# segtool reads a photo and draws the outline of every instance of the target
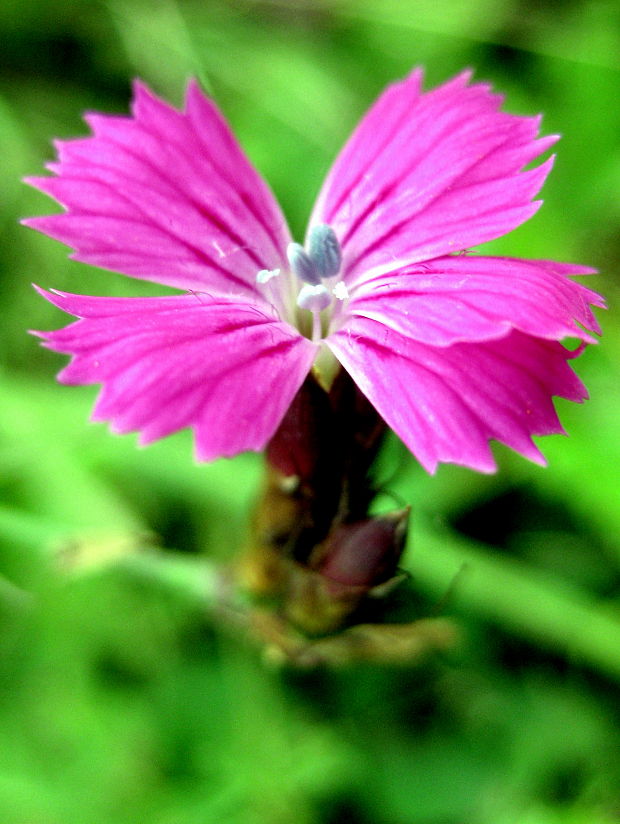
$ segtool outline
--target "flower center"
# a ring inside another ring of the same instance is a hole
[[[306,329],[310,325],[297,312],[290,303],[292,314],[296,316],[296,324],[301,332],[316,341],[320,339],[323,333],[322,326],[329,323],[329,317],[321,317],[321,313],[332,305],[335,298],[341,302],[348,297],[347,287],[342,280],[335,281],[340,272],[342,261],[342,254],[340,244],[332,227],[326,224],[318,224],[310,230],[306,247],[294,242],[289,243],[286,251],[289,264],[289,283],[296,309],[306,310],[312,313],[312,329]],[[277,288],[274,283],[267,287],[268,283],[282,274],[278,268],[274,270],[261,270],[257,275],[257,283],[268,288]],[[284,285],[278,282],[278,287]]]

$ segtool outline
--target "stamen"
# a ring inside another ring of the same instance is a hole
[[[272,270],[267,270],[265,269],[261,270],[257,273],[256,280],[258,284],[265,284],[271,280],[271,279],[280,275],[281,271],[279,268]]]
[[[316,311],[312,313],[313,324],[312,325],[312,340],[315,344],[319,342],[321,338],[322,329],[321,318],[320,312]]]
[[[328,307],[331,302],[331,298],[329,292],[326,287],[321,284],[314,285],[308,284],[303,287],[300,291],[297,300],[297,305],[301,308],[317,313]]]
[[[299,278],[306,283],[315,286],[320,285],[321,279],[316,267],[315,263],[301,245],[297,243],[289,243],[287,250],[287,255],[292,272]]]
[[[327,224],[318,224],[310,230],[308,241],[309,256],[314,264],[316,270],[321,278],[330,278],[339,272],[342,261],[342,255],[340,245],[333,229]]]
[[[323,321],[327,322],[327,318],[321,319],[321,313],[333,304],[333,296],[342,301],[349,296],[343,281],[333,287],[324,285],[323,281],[327,281],[339,273],[342,262],[342,255],[339,243],[334,231],[328,224],[319,224],[312,227],[308,235],[307,246],[308,251],[298,243],[289,243],[286,250],[291,273],[303,284],[296,299],[297,307],[312,312],[312,340],[317,341],[321,339]],[[303,321],[305,327],[307,321]]]

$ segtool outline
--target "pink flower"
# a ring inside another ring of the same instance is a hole
[[[199,460],[265,448],[311,368],[327,385],[340,364],[426,469],[433,472],[438,462],[453,462],[487,472],[496,468],[488,440],[498,439],[535,462],[545,463],[531,436],[562,431],[551,396],[582,401],[588,394],[568,364],[600,330],[588,304],[603,306],[602,298],[566,276],[589,274],[593,269],[565,263],[472,255],[465,250],[509,232],[533,215],[541,201],[533,201],[551,167],[553,158],[523,172],[523,168],[556,142],[556,136],[537,138],[540,118],[516,116],[499,111],[502,99],[483,84],[469,85],[469,71],[427,93],[421,92],[421,70],[386,90],[358,126],[331,168],[312,212],[305,249],[293,242],[275,197],[241,151],[216,106],[190,81],[184,112],[177,112],[138,82],[131,117],[86,116],[94,136],[57,143],[59,161],[48,166],[57,176],[31,178],[28,182],[60,201],[66,212],[24,222],[74,248],[74,259],[184,290],[182,295],[156,298],[108,298],[41,292],[50,302],[80,319],[63,329],[42,334],[49,348],[73,356],[58,378],[68,384],[103,383],[92,419],[110,421],[113,432],[139,431],[143,445],[187,426],[194,429]],[[580,339],[583,345],[571,352],[559,343],[566,336]]]

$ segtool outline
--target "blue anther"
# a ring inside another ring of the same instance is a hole
[[[321,278],[328,278],[338,274],[342,261],[342,255],[340,245],[333,229],[327,224],[319,224],[312,227],[310,231],[308,241],[309,255],[318,273]]]
[[[289,243],[287,250],[287,255],[292,272],[304,282],[311,285],[315,286],[320,284],[321,280],[315,263],[301,245],[297,243]]]

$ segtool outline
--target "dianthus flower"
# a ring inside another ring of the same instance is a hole
[[[430,92],[421,92],[422,72],[418,70],[387,89],[364,117],[329,171],[311,215],[305,246],[293,242],[285,218],[268,187],[244,155],[214,103],[191,81],[182,113],[170,107],[137,82],[131,117],[86,115],[93,136],[57,143],[59,160],[48,167],[57,176],[30,178],[29,182],[61,203],[66,212],[24,222],[74,248],[74,259],[183,290],[184,295],[149,298],[107,298],[41,291],[51,303],[80,319],[63,329],[43,334],[48,348],[73,356],[58,378],[68,384],[103,383],[92,418],[109,421],[114,432],[140,431],[140,443],[148,443],[187,426],[194,428],[197,457],[204,460],[265,448],[311,370],[326,387],[341,366],[425,468],[434,472],[438,462],[453,462],[487,472],[496,468],[488,440],[500,440],[533,461],[545,463],[531,436],[562,431],[551,397],[582,401],[588,394],[568,364],[600,330],[588,305],[603,305],[601,297],[566,276],[592,273],[588,267],[548,261],[472,255],[466,250],[509,232],[533,215],[541,201],[533,201],[552,165],[552,157],[536,167],[523,169],[556,142],[557,136],[537,137],[541,118],[516,116],[499,110],[503,99],[465,72]],[[573,352],[560,343],[568,336],[583,343]]]

